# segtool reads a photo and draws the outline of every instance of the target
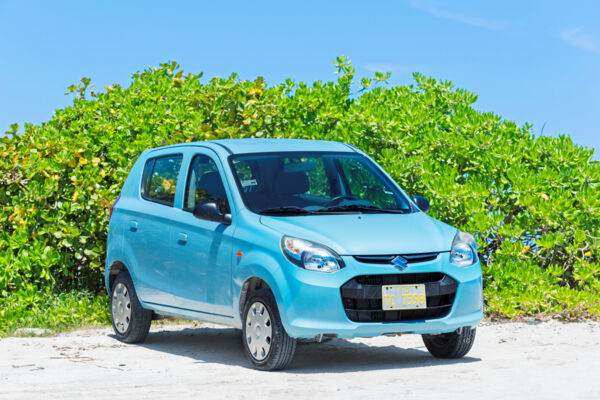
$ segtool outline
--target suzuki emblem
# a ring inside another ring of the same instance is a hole
[[[396,256],[395,258],[391,260],[392,265],[401,271],[405,270],[408,266],[407,260],[401,256]]]

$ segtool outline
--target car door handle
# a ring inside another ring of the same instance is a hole
[[[178,241],[178,243],[182,244],[186,244],[188,239],[188,235],[184,233],[179,233],[177,237]]]
[[[138,230],[138,222],[133,220],[129,222],[129,226],[131,231],[135,231],[134,232]]]

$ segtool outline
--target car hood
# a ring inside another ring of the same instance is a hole
[[[261,216],[260,220],[262,224],[275,230],[282,234],[312,241],[328,246],[341,255],[378,255],[407,254],[449,251],[457,229],[434,219],[421,212],[408,214],[350,214],[286,216]]]

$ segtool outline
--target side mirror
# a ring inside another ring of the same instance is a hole
[[[421,196],[414,196],[410,198],[417,206],[422,212],[427,213],[430,209],[430,205],[429,201],[425,198]]]
[[[227,225],[231,225],[231,214],[228,213],[226,214],[221,211],[219,206],[217,202],[213,201],[198,203],[194,208],[192,213],[196,218],[206,220],[212,221],[220,223]]]

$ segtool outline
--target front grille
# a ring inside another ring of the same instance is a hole
[[[353,256],[358,261],[363,263],[382,264],[388,264],[398,255],[366,255],[360,256]],[[405,254],[401,255],[406,260],[408,264],[425,262],[430,261],[437,259],[439,254],[437,251],[433,253]]]
[[[366,275],[358,276],[345,283],[341,288],[342,301],[347,317],[353,322],[395,322],[421,320],[439,318],[443,317],[449,313],[455,297],[458,285],[457,281],[447,275],[437,272],[431,273],[416,273],[398,274]],[[382,285],[394,285],[397,284],[425,284],[427,308],[410,310],[382,310]]]

